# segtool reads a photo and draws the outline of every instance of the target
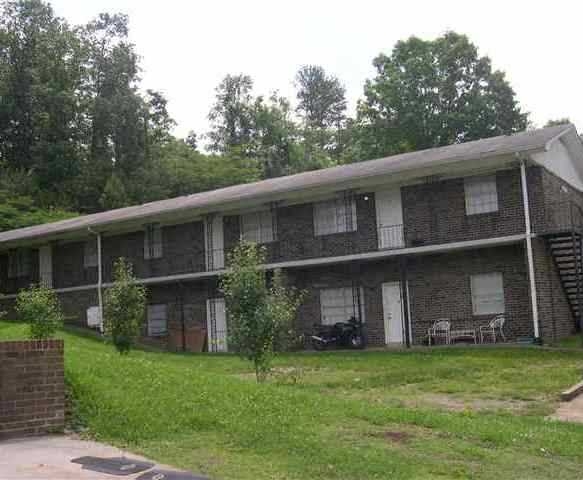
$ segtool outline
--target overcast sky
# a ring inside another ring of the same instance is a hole
[[[286,1],[168,0],[163,1],[139,0],[52,0],[56,13],[74,23],[84,23],[102,11],[127,13],[130,17],[131,38],[141,56],[143,87],[161,90],[169,100],[169,111],[177,123],[176,134],[184,137],[191,128],[200,134],[208,130],[207,114],[213,101],[215,87],[227,73],[247,73],[254,79],[256,94],[266,94],[275,89],[292,99],[294,74],[302,64],[318,64],[339,77],[346,87],[351,110],[362,93],[364,80],[373,76],[372,59],[381,52],[389,53],[395,41],[415,35],[429,40],[450,29],[467,34],[478,47],[480,54],[490,56],[495,68],[505,71],[523,109],[531,113],[531,121],[540,126],[550,119],[569,117],[583,134],[583,54],[581,28],[583,17],[583,2],[492,1],[487,2],[356,0],[290,0]]]

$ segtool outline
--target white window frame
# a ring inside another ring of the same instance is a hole
[[[146,225],[144,232],[144,259],[153,259],[162,258],[163,254],[162,228],[160,224],[155,223]]]
[[[339,198],[314,203],[314,219],[314,232],[315,236],[320,236],[353,231],[357,231],[357,221],[356,202],[354,196],[344,196]],[[350,215],[347,215],[347,207],[350,208]]]
[[[503,274],[499,272],[493,272],[489,273],[470,275],[472,307],[473,315],[492,315],[505,313],[504,284]]]
[[[152,304],[147,306],[147,335],[150,337],[157,337],[166,336],[168,332],[168,309],[166,304]],[[159,325],[154,326],[155,323],[159,323]]]
[[[358,314],[357,307],[354,302],[354,288],[358,288],[360,297],[360,319],[364,322],[365,318],[364,313],[365,309],[364,292],[363,287],[340,287],[322,288],[319,290],[320,300],[321,325],[332,325],[338,322],[347,322],[353,316],[358,319]],[[335,305],[332,303],[339,302]]]
[[[261,244],[274,242],[276,238],[275,224],[276,220],[276,212],[272,209],[264,210],[242,214],[240,218],[241,232],[241,238],[246,241]]]
[[[489,176],[473,177],[464,178],[465,205],[466,211],[466,215],[472,215],[495,212],[499,210],[496,176],[490,175]]]
[[[18,249],[10,252],[8,262],[8,278],[19,278],[28,277],[31,275],[32,267],[32,252],[28,249]]]
[[[98,259],[97,242],[95,241],[89,240],[84,243],[84,268],[98,267]]]

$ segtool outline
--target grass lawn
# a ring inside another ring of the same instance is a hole
[[[124,359],[104,342],[70,333],[63,333],[66,343],[66,377],[75,395],[76,414],[82,419],[92,437],[182,468],[208,474],[211,478],[240,480],[263,479],[444,479],[449,478],[502,479],[580,478],[583,467],[583,426],[560,423],[544,419],[556,406],[558,392],[580,379],[583,366],[583,352],[518,348],[436,349],[432,351],[330,353],[285,355],[276,362],[282,371],[290,367],[304,371],[296,385],[290,384],[283,373],[279,380],[260,385],[254,384],[250,365],[231,355],[188,355],[135,351]],[[24,337],[24,327],[0,322],[0,339]]]

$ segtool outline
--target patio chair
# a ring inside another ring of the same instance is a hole
[[[480,339],[480,343],[484,343],[484,335],[491,335],[492,337],[493,343],[496,343],[497,334],[499,334],[503,341],[507,341],[506,340],[503,329],[505,322],[505,315],[497,315],[487,325],[483,325],[479,327]]]
[[[450,344],[451,341],[450,336],[450,320],[446,318],[441,318],[436,320],[433,324],[428,330],[427,337],[428,335],[428,345],[431,346],[432,339],[439,338],[443,338],[446,344]]]

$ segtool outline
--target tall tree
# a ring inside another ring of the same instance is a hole
[[[249,75],[237,74],[239,75],[228,75],[224,78],[216,89],[216,100],[208,116],[211,123],[211,131],[207,134],[210,141],[210,149],[215,152],[226,153],[233,149],[240,149],[243,153],[247,153],[251,140],[253,125],[253,108],[254,100],[252,95],[253,81]]]
[[[524,129],[527,125],[527,116],[518,106],[514,92],[501,71],[493,71],[490,59],[479,55],[476,47],[465,35],[449,32],[434,40],[427,41],[414,37],[398,42],[389,56],[382,54],[375,58],[373,64],[377,73],[376,77],[366,82],[364,90],[364,99],[359,103],[355,128],[355,145],[351,152],[352,156],[362,160],[403,151],[428,148],[497,135],[508,134]]]

